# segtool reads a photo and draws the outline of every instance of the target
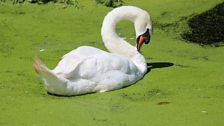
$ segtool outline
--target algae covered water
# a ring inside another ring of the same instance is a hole
[[[151,125],[156,126],[171,126],[175,125],[188,126],[212,126],[210,125],[222,126],[224,122],[223,118],[224,114],[224,69],[223,65],[224,59],[224,47],[202,46],[182,40],[180,35],[185,27],[171,28],[169,24],[174,24],[180,20],[187,23],[187,17],[207,11],[223,1],[215,0],[211,1],[205,0],[183,0],[185,1],[174,0],[162,1],[144,0],[132,1],[126,0],[124,4],[137,6],[149,11],[152,17],[154,26],[154,32],[150,45],[146,45],[142,48],[142,52],[145,56],[147,60],[149,70],[143,79],[134,85],[119,90],[103,93],[97,93],[71,97],[60,97],[46,94],[42,83],[36,75],[32,67],[34,56],[39,56],[50,68],[54,68],[56,64],[64,54],[75,48],[84,45],[93,46],[105,50],[101,39],[100,32],[101,24],[105,15],[112,9],[96,3],[90,0],[79,1],[80,8],[69,6],[66,9],[63,5],[50,3],[45,5],[31,4],[18,4],[14,5],[7,3],[0,3],[0,101],[0,125],[4,126],[21,125],[54,125],[95,126],[115,125],[122,126],[134,126],[138,125],[145,126]],[[117,31],[131,43],[135,45],[135,35],[133,26],[130,22],[124,21],[117,26]],[[169,29],[164,29],[162,26]]]

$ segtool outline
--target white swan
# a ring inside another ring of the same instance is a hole
[[[58,64],[55,69],[51,70],[44,65],[38,58],[35,60],[34,67],[39,76],[43,80],[45,89],[51,94],[71,96],[72,95],[79,95],[87,93],[98,92],[102,92],[114,90],[130,85],[134,83],[143,77],[147,70],[147,67],[144,56],[139,52],[143,43],[149,43],[151,32],[152,34],[152,26],[150,17],[147,12],[139,8],[131,6],[122,6],[124,7],[115,8],[105,16],[102,26],[101,33],[103,41],[105,46],[111,53],[106,52],[96,48],[87,46],[82,46],[64,55],[62,59]],[[117,35],[115,31],[115,27],[118,22],[123,19],[127,19],[133,22],[135,27],[137,42],[137,48],[131,45]]]

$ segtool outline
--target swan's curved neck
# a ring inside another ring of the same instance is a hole
[[[146,13],[146,12],[140,9],[135,7],[127,6],[128,7],[123,7],[117,8],[107,14],[104,19],[102,26],[101,33],[104,44],[107,49],[112,53],[114,53],[125,56],[134,62],[139,69],[142,73],[145,73],[147,69],[145,59],[143,55],[137,51],[136,47],[133,46],[127,42],[123,39],[118,36],[116,32],[116,25],[120,20],[125,19],[129,20],[133,22],[135,26],[136,35],[141,34],[139,33],[138,32],[139,24],[138,20],[139,22],[142,18],[142,13]]]

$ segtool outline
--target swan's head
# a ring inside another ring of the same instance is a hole
[[[148,44],[150,41],[150,36],[151,36],[148,27],[146,31],[145,32],[145,33],[142,34],[137,37],[136,42],[137,50],[140,51],[141,47],[143,44],[143,43]]]
[[[135,22],[136,38],[137,38],[136,41],[136,46],[138,51],[140,51],[141,48],[143,44],[148,44],[150,42],[150,38],[152,34],[152,24],[151,19],[147,12],[146,12],[142,14],[141,15]]]

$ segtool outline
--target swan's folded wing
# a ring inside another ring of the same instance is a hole
[[[65,75],[70,73],[76,69],[78,65],[82,62],[83,59],[77,56],[67,55],[65,56],[64,56],[60,62],[58,64],[53,71],[57,74],[60,75],[64,76]]]
[[[95,55],[102,53],[106,53],[105,52],[96,48],[87,46],[82,46],[64,55],[61,60],[58,64],[53,71],[57,74],[67,77],[67,76],[71,76],[71,73],[75,74],[74,73],[74,72],[80,63],[84,62],[84,60],[94,56]],[[74,74],[73,76],[75,76]]]

